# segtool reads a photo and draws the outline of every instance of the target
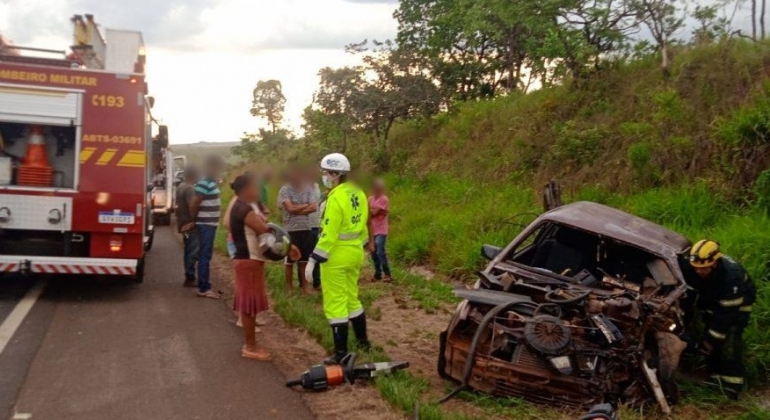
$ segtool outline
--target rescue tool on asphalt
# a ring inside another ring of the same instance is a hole
[[[678,392],[674,374],[686,345],[678,336],[683,324],[679,301],[687,288],[677,258],[690,244],[687,239],[658,225],[612,208],[590,202],[577,202],[544,213],[503,249],[485,244],[482,254],[491,261],[479,275],[475,288],[457,290],[456,294],[463,299],[440,338],[439,372],[442,377],[459,382],[458,390],[470,388],[503,397],[519,397],[542,404],[584,407],[606,402],[640,404],[650,400],[656,401],[664,413],[670,412],[670,404],[677,402]]]
[[[60,58],[52,58],[49,50],[43,56],[40,49],[6,45],[0,51],[0,272],[60,273],[131,276],[138,281],[142,281],[145,252],[150,248],[154,231],[151,214],[152,179],[166,166],[167,131],[162,129],[156,142],[151,136],[154,120],[150,112],[154,101],[149,95],[144,73],[145,53],[141,32],[101,29],[90,15],[75,15],[71,20],[74,26],[74,40],[71,54],[60,50]]]
[[[313,366],[302,374],[298,379],[290,380],[285,383],[287,387],[301,386],[304,390],[321,391],[345,383],[353,384],[357,380],[366,380],[370,379],[404,369],[409,366],[409,362],[388,362],[368,363],[357,365],[355,363],[357,357],[355,353],[350,353],[343,358],[340,364],[328,366],[324,365],[317,365]]]

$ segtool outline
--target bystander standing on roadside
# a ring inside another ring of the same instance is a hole
[[[178,227],[178,232],[183,235],[184,253],[183,259],[185,276],[183,287],[195,287],[197,282],[196,277],[196,264],[198,260],[198,236],[194,220],[192,216],[190,207],[195,195],[195,191],[194,187],[198,179],[198,174],[196,168],[189,166],[184,169],[184,180],[177,186],[175,199],[176,205],[176,216]]]
[[[293,289],[293,268],[296,262],[298,266],[298,274],[299,282],[302,293],[307,293],[307,283],[305,275],[305,269],[309,256],[313,249],[313,240],[308,215],[318,210],[318,205],[306,183],[303,174],[299,168],[291,167],[287,174],[287,183],[279,190],[278,205],[282,211],[284,228],[288,231],[292,244],[296,245],[300,251],[300,259],[297,261],[287,258],[285,264],[286,287],[289,292]]]
[[[233,263],[236,278],[235,293],[233,308],[240,316],[244,333],[245,343],[241,350],[242,357],[264,361],[270,360],[270,354],[264,349],[257,346],[255,330],[256,324],[256,316],[268,309],[269,305],[267,296],[264,267],[267,260],[260,250],[258,237],[270,231],[265,217],[261,212],[257,204],[258,198],[258,185],[252,175],[245,174],[236,178],[232,185],[237,197],[230,214],[229,224],[236,248]],[[299,259],[299,250],[292,246],[291,255],[293,259]]]
[[[223,226],[227,233],[226,243],[227,247],[227,251],[230,258],[233,259],[235,252],[235,245],[233,239],[232,233],[229,224],[231,211],[234,204],[238,198],[237,195],[232,197],[228,203],[226,210],[222,219]],[[242,175],[253,176],[251,172],[247,171]]]
[[[220,156],[210,155],[206,159],[204,176],[198,182],[195,187],[195,195],[191,205],[191,215],[194,219],[199,241],[198,282],[198,296],[218,299],[220,295],[211,289],[210,276],[210,265],[213,254],[213,248],[220,216],[220,190],[218,184],[219,176],[224,167],[224,161]]]
[[[385,183],[382,178],[378,178],[373,183],[373,195],[368,198],[369,207],[370,213],[369,228],[374,238],[375,246],[374,252],[371,253],[375,271],[373,281],[380,281],[391,282],[392,278],[386,250],[386,245],[389,228],[389,199],[385,192]]]
[[[233,206],[237,200],[238,196],[234,196],[229,201],[223,217],[223,226],[227,234],[226,241],[227,251],[230,259],[234,259],[235,250],[235,246],[230,227],[229,222],[231,211]]]
[[[306,172],[306,180],[313,199],[320,206],[322,196],[320,187],[317,181],[317,169],[310,167]],[[308,215],[312,238],[312,249],[314,249],[320,237],[320,207],[316,210]],[[320,266],[316,265],[313,271],[312,285],[314,290],[319,290],[321,287],[320,272]]]
[[[262,214],[267,217],[271,214],[268,203],[269,203],[269,189],[270,183],[272,179],[272,169],[265,167],[259,177],[259,190],[258,205]]]

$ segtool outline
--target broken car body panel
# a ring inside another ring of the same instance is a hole
[[[599,204],[578,202],[544,213],[489,262],[473,290],[457,291],[463,299],[441,339],[439,370],[442,375],[477,390],[504,397],[519,397],[540,403],[586,407],[597,403],[622,401],[633,404],[655,399],[665,413],[678,396],[673,374],[683,349],[682,342],[676,335],[681,329],[681,314],[677,302],[686,289],[677,256],[690,245],[686,238],[651,222]]]

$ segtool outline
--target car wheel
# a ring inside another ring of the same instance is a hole
[[[149,252],[152,248],[154,241],[154,228],[149,234],[148,240],[144,243],[144,250],[145,252]]]

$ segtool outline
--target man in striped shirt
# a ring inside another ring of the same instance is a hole
[[[210,278],[210,264],[213,254],[213,250],[216,233],[220,217],[220,192],[218,184],[218,177],[224,166],[223,159],[215,154],[206,158],[205,171],[205,176],[199,180],[195,187],[195,195],[190,207],[190,212],[194,219],[198,234],[199,242],[198,271],[198,296],[218,299],[220,295],[211,289]]]

